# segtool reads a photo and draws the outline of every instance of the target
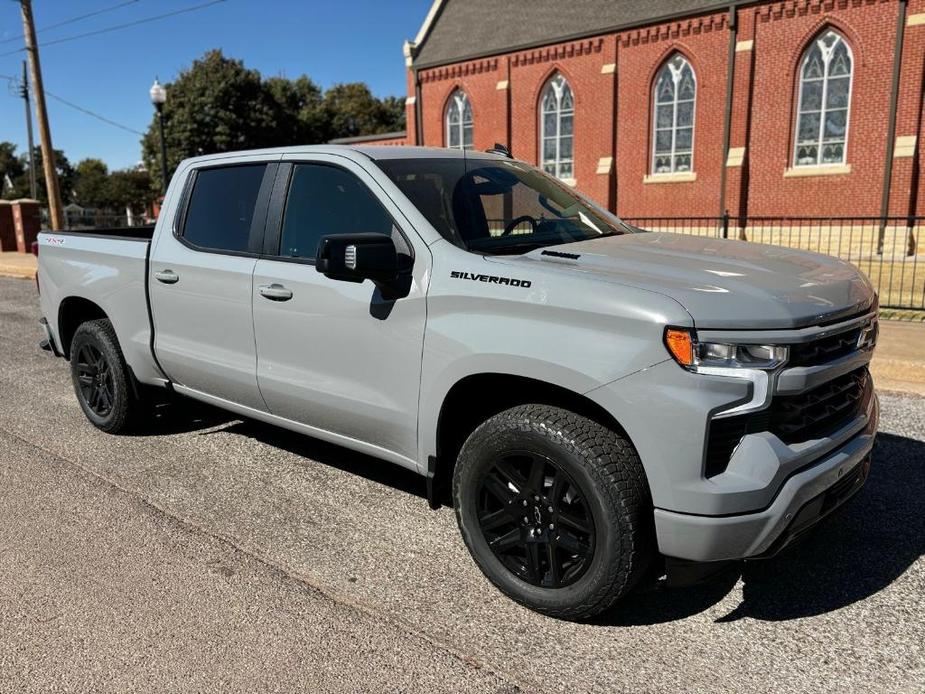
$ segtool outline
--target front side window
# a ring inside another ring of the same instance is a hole
[[[293,170],[284,213],[280,245],[280,256],[291,258],[314,259],[319,241],[324,235],[349,233],[378,233],[392,235],[392,219],[366,185],[353,174],[337,167],[317,164],[297,164]]]
[[[578,194],[564,183],[538,169],[517,161],[479,157],[458,158],[384,159],[376,162],[442,236],[458,246],[479,254],[498,254],[525,253],[537,248],[627,233],[633,230],[611,214]]]
[[[461,149],[473,149],[473,116],[470,102],[465,92],[457,89],[451,96],[447,105],[446,114],[446,147]]]
[[[654,90],[653,173],[658,174],[692,171],[693,138],[696,94],[696,77],[690,64],[681,54],[674,54],[657,73]]]
[[[574,107],[573,95],[569,84],[560,73],[550,79],[543,92],[540,107],[540,144],[542,156],[542,168],[548,173],[562,179],[573,179],[573,129]]]
[[[190,197],[182,235],[184,240],[197,247],[212,250],[236,252],[248,252],[250,232],[259,192],[266,168],[264,164],[202,169],[197,172]]]
[[[794,166],[808,166],[840,164],[845,163],[853,61],[850,48],[838,33],[828,30],[813,41],[804,55],[800,69],[799,101],[796,130]]]

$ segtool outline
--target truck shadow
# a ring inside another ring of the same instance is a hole
[[[601,623],[617,626],[654,624],[682,619],[710,608],[725,598],[740,577],[742,581],[742,601],[716,622],[730,622],[746,617],[769,621],[781,621],[824,614],[868,598],[891,584],[925,553],[925,514],[922,510],[925,496],[925,442],[889,434],[879,434],[874,452],[872,470],[864,489],[842,509],[824,521],[801,542],[773,558],[744,564],[742,569],[706,585],[689,588],[641,591],[602,619]]]
[[[350,473],[408,494],[421,497],[422,503],[426,503],[426,485],[424,477],[398,465],[302,434],[297,433],[255,420],[243,419],[221,429],[225,433],[230,433],[248,437],[265,444],[324,465]]]

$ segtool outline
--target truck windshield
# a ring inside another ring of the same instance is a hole
[[[519,254],[541,247],[557,245],[636,231],[608,212],[577,194],[558,180],[522,162],[481,158],[403,158],[380,160],[376,162],[435,228],[441,234],[456,245],[481,254]]]

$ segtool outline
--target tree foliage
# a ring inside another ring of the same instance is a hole
[[[182,159],[197,155],[263,147],[321,143],[339,137],[388,132],[403,129],[405,120],[404,100],[397,97],[377,98],[364,83],[338,84],[325,91],[304,75],[293,80],[281,76],[264,78],[257,70],[246,68],[242,61],[226,57],[219,49],[208,52],[180,74],[174,82],[165,85],[168,97],[163,107],[163,116],[169,173],[173,172]],[[143,158],[148,171],[160,171],[160,144],[156,114],[142,140]]]
[[[0,142],[0,183],[2,183],[2,197],[6,199],[31,198],[28,152],[24,152],[20,157],[15,157],[16,145],[9,142]],[[55,149],[55,163],[63,200],[67,202],[73,189],[77,174],[62,150]],[[33,149],[36,168],[37,198],[43,203],[47,203],[47,193],[45,181],[41,148],[37,146]],[[5,183],[7,175],[12,185],[11,189]]]

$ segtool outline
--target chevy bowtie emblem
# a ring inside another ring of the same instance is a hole
[[[878,330],[878,321],[875,319],[861,329],[857,342],[857,349],[861,350],[873,348],[876,342]]]

